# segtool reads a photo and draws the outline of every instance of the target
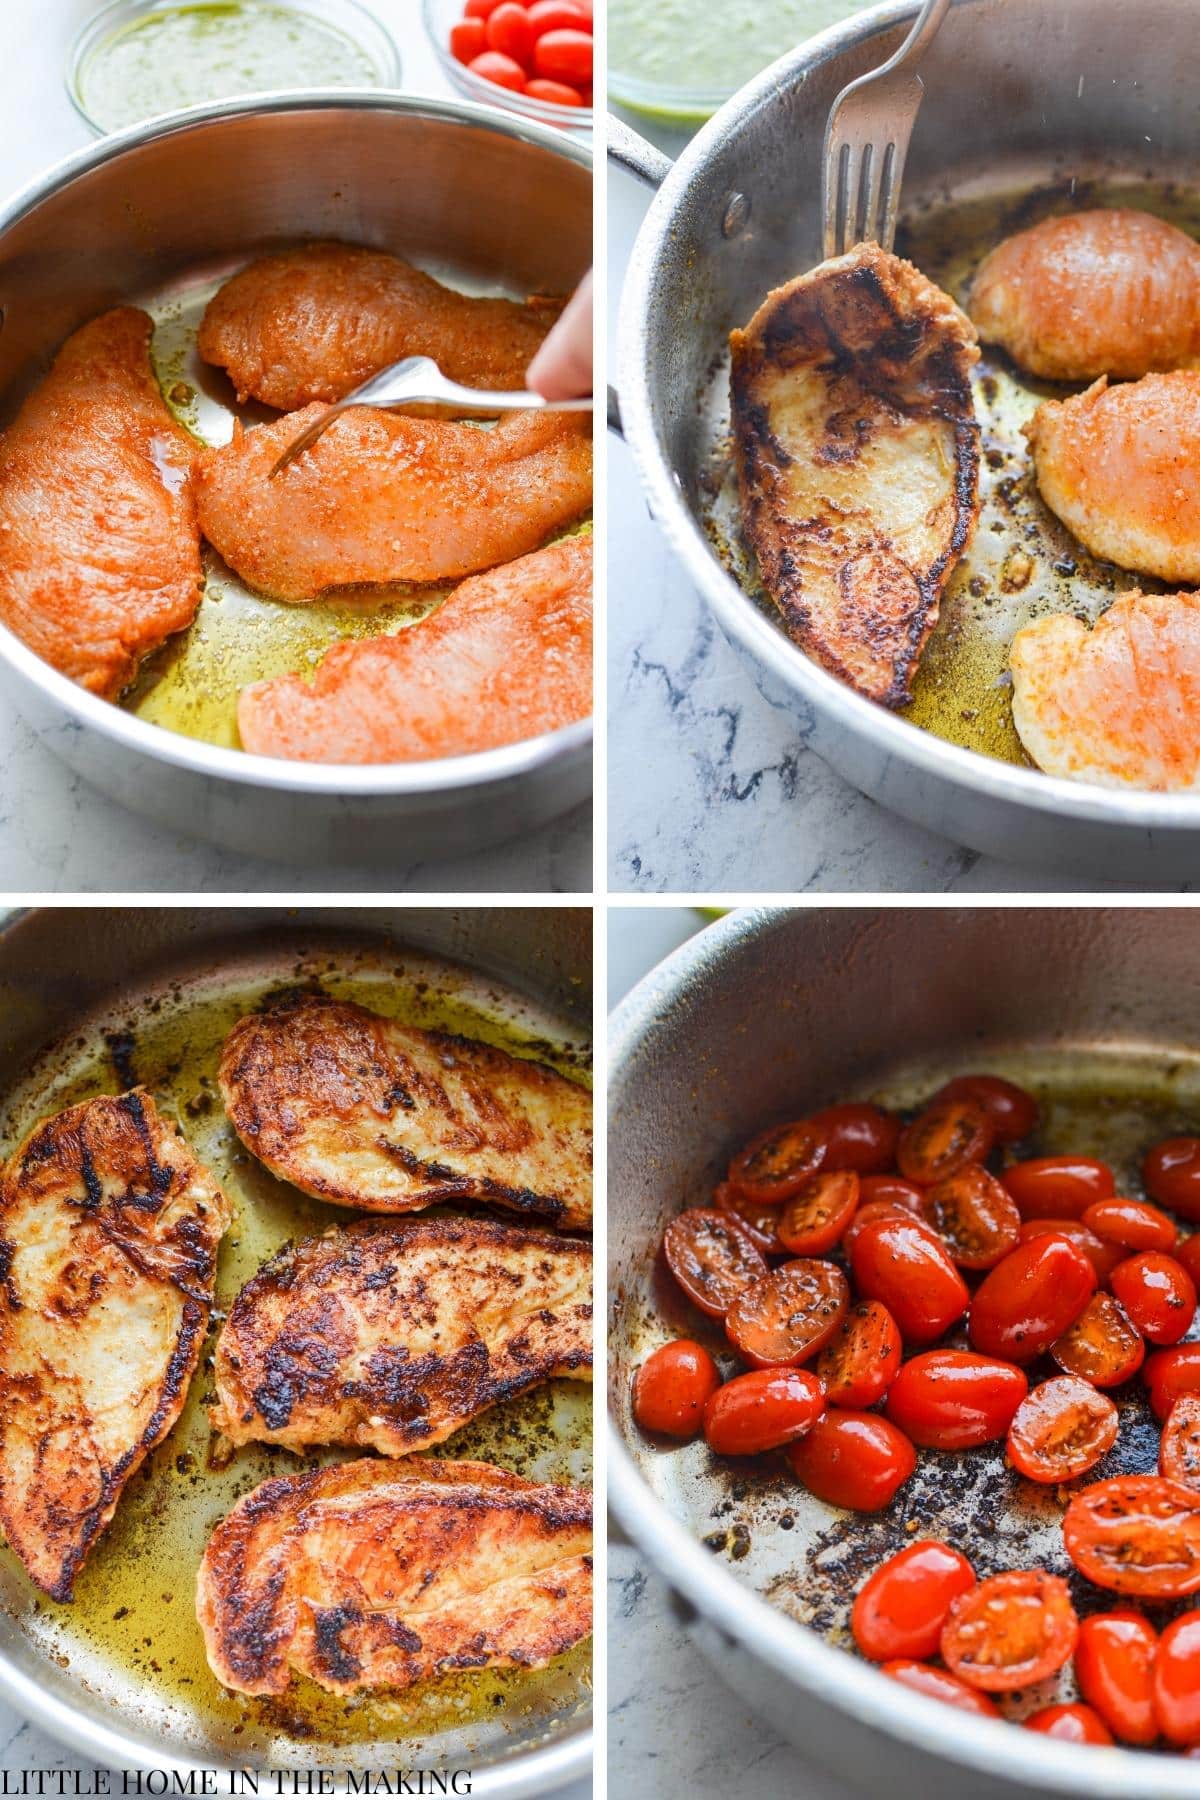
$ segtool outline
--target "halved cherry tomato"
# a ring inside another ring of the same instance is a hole
[[[528,81],[525,91],[528,96],[543,102],[556,105],[579,108],[591,105],[590,94],[587,98],[581,91],[565,83],[535,77]]]
[[[1155,1712],[1163,1733],[1173,1745],[1182,1747],[1200,1744],[1200,1611],[1184,1613],[1165,1628],[1160,1638],[1154,1667],[1153,1686]]]
[[[849,1287],[844,1273],[833,1263],[816,1259],[800,1259],[782,1264],[740,1293],[725,1316],[725,1330],[735,1348],[754,1367],[793,1366],[816,1354],[833,1335],[844,1318],[849,1304]]]
[[[893,1166],[901,1123],[895,1116],[872,1104],[864,1102],[843,1102],[820,1110],[812,1115],[811,1122],[825,1134],[827,1146],[822,1165],[823,1169],[850,1169],[861,1174],[881,1173]]]
[[[1151,1198],[1191,1222],[1200,1222],[1200,1136],[1179,1136],[1161,1141],[1150,1150],[1143,1162],[1143,1179],[1146,1190]]]
[[[908,1659],[896,1659],[882,1665],[882,1672],[917,1693],[936,1699],[965,1711],[985,1717],[998,1718],[1002,1716],[995,1703],[946,1670],[924,1662]]]
[[[1081,1694],[1122,1742],[1144,1746],[1154,1742],[1159,1732],[1153,1704],[1153,1669],[1158,1639],[1155,1630],[1142,1615],[1129,1609],[1119,1609],[1082,1620],[1074,1658],[1075,1674]]]
[[[825,1151],[825,1137],[808,1119],[801,1119],[776,1125],[757,1135],[734,1157],[729,1166],[728,1179],[741,1194],[757,1202],[779,1204],[791,1197],[822,1164]]]
[[[639,1368],[634,1378],[632,1402],[635,1420],[643,1430],[683,1439],[693,1438],[702,1428],[705,1405],[721,1384],[721,1377],[713,1358],[703,1346],[691,1340],[680,1339],[658,1347]]]
[[[1194,1489],[1200,1489],[1200,1394],[1185,1394],[1175,1401],[1163,1426],[1159,1447],[1159,1471],[1162,1476]]]
[[[763,1256],[778,1255],[783,1252],[776,1231],[779,1214],[779,1207],[748,1199],[740,1194],[727,1180],[718,1183],[713,1193],[713,1202],[720,1211],[730,1214],[751,1240]]]
[[[887,1505],[916,1468],[916,1453],[908,1439],[893,1425],[875,1413],[838,1408],[830,1410],[786,1453],[793,1470],[809,1491],[828,1504],[860,1511],[876,1511]]]
[[[1185,1269],[1200,1289],[1200,1231],[1177,1242],[1173,1254]]]
[[[969,1162],[984,1162],[996,1139],[995,1127],[986,1111],[970,1101],[950,1098],[932,1101],[900,1134],[895,1157],[901,1173],[905,1178],[924,1186],[941,1181]]]
[[[1084,1253],[1063,1237],[1049,1236],[1021,1244],[988,1273],[971,1301],[968,1329],[972,1346],[985,1353],[1019,1363],[1034,1361],[1077,1319],[1096,1287],[1095,1271]]]
[[[858,1409],[870,1408],[884,1396],[901,1363],[901,1339],[898,1327],[887,1308],[880,1301],[868,1300],[855,1302],[817,1359],[816,1372],[824,1385],[828,1404]]]
[[[1039,1111],[1037,1101],[1026,1091],[1001,1077],[984,1074],[955,1077],[939,1090],[934,1099],[965,1099],[981,1107],[991,1120],[996,1141],[1002,1143],[1014,1142],[1028,1136],[1038,1123]]]
[[[1063,1519],[1064,1545],[1076,1568],[1098,1586],[1141,1598],[1164,1599],[1186,1596],[1200,1589],[1200,1494],[1159,1476],[1133,1475],[1096,1482],[1072,1496]]]
[[[961,1553],[940,1541],[927,1539],[910,1544],[878,1566],[856,1595],[851,1614],[851,1630],[857,1647],[867,1659],[881,1663],[897,1658],[929,1658],[937,1653],[941,1632],[952,1601],[975,1585],[976,1577],[971,1565]]]
[[[1179,1234],[1174,1222],[1154,1205],[1129,1199],[1116,1197],[1095,1202],[1082,1215],[1083,1223],[1102,1238],[1131,1250],[1148,1250],[1171,1251]]]
[[[722,1318],[741,1292],[767,1274],[767,1265],[747,1234],[731,1216],[714,1209],[693,1208],[682,1212],[668,1224],[663,1239],[664,1255],[673,1276],[690,1299],[709,1316]]]
[[[485,23],[482,18],[468,17],[457,22],[450,28],[449,45],[452,56],[461,63],[468,64],[487,48]]]
[[[1200,1392],[1200,1344],[1192,1343],[1157,1352],[1147,1358],[1143,1371],[1143,1378],[1147,1386],[1152,1410],[1160,1421],[1165,1419],[1175,1401],[1183,1394]]]
[[[534,73],[540,78],[560,81],[581,89],[591,84],[593,77],[593,42],[590,31],[560,28],[544,32],[535,42],[533,52]]]
[[[468,65],[471,71],[482,79],[514,92],[524,92],[527,79],[525,71],[516,60],[506,55],[489,49],[474,57]]]
[[[916,1215],[920,1213],[923,1189],[896,1174],[864,1175],[860,1176],[860,1207],[874,1202],[889,1201],[906,1211]]]
[[[882,1219],[906,1221],[919,1227],[944,1252],[945,1246],[937,1235],[919,1216],[908,1210],[903,1203],[890,1199],[871,1199],[864,1203],[860,1197],[860,1203],[842,1239],[842,1251],[849,1258],[855,1241],[865,1227]],[[865,1183],[872,1178],[860,1178],[860,1196]]]
[[[553,29],[572,29],[591,32],[592,24],[589,14],[573,0],[535,0],[528,8],[529,22],[533,28],[535,37]]]
[[[1001,1183],[979,1164],[969,1163],[923,1192],[922,1215],[946,1242],[952,1259],[958,1267],[980,1271],[995,1266],[1019,1241],[1021,1221],[1015,1204]]]
[[[1002,1172],[1001,1179],[1016,1203],[1023,1219],[1042,1217],[1080,1217],[1088,1206],[1115,1193],[1115,1183],[1111,1169],[1102,1162],[1077,1156],[1052,1156],[1016,1162]]]
[[[947,1450],[961,1450],[1003,1438],[1029,1387],[1025,1375],[1015,1365],[959,1350],[937,1349],[922,1353],[902,1365],[887,1394],[886,1414],[918,1446]]]
[[[803,1435],[824,1411],[825,1401],[821,1382],[808,1371],[790,1368],[753,1371],[733,1378],[710,1396],[704,1412],[704,1434],[711,1450],[722,1455],[751,1455],[775,1449]]]
[[[970,1298],[965,1283],[942,1246],[922,1223],[905,1218],[883,1219],[871,1223],[856,1235],[849,1251],[855,1282],[862,1297],[883,1301],[895,1319],[904,1338],[915,1343],[927,1343],[938,1337],[965,1312]]]
[[[858,1204],[860,1178],[852,1169],[822,1170],[807,1179],[803,1186],[780,1209],[777,1227],[779,1243],[783,1249],[796,1256],[817,1256],[828,1252],[839,1242],[851,1221]]]
[[[953,1602],[940,1639],[942,1657],[950,1669],[971,1686],[989,1692],[1006,1692],[1031,1685],[1060,1669],[1072,1655],[1078,1634],[1078,1621],[1066,1581],[1042,1570],[1009,1572],[989,1578]]]
[[[1146,1251],[1127,1258],[1118,1265],[1109,1278],[1109,1287],[1141,1334],[1155,1344],[1170,1345],[1178,1343],[1189,1329],[1196,1310],[1196,1288],[1190,1275],[1175,1258],[1157,1251]]]
[[[1072,1703],[1045,1707],[1021,1721],[1026,1729],[1042,1733],[1062,1741],[1079,1744],[1112,1745],[1115,1740],[1098,1713],[1085,1704]]]
[[[1050,1484],[1069,1481],[1089,1471],[1112,1447],[1118,1435],[1118,1412],[1112,1401],[1084,1380],[1069,1374],[1049,1379],[1031,1390],[1016,1412],[1006,1438],[1009,1458],[1021,1474],[1036,1482]]]
[[[1107,1292],[1096,1292],[1067,1331],[1050,1346],[1050,1355],[1066,1374],[1078,1377],[1097,1388],[1114,1387],[1131,1378],[1142,1365],[1145,1357],[1144,1341],[1118,1302]]]
[[[1079,1219],[1027,1219],[1020,1228],[1020,1241],[1025,1242],[1056,1233],[1070,1240],[1087,1255],[1095,1270],[1098,1283],[1104,1286],[1113,1268],[1124,1258],[1125,1253],[1121,1246],[1101,1239]]]
[[[489,14],[486,23],[487,44],[489,49],[511,57],[528,74],[531,70],[534,39],[526,7],[515,0],[504,0]]]

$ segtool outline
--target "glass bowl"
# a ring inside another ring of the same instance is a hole
[[[91,128],[101,135],[186,106],[251,94],[314,87],[399,87],[401,76],[400,56],[394,41],[375,16],[356,0],[200,0],[111,0],[85,22],[69,52],[66,74],[67,90],[74,106]],[[293,79],[259,79],[255,67],[229,68],[228,81],[205,79],[201,63],[177,59],[173,64],[158,62],[144,104],[131,99],[127,107],[113,106],[111,96],[97,90],[98,57],[132,35],[140,24],[155,16],[190,12],[207,15],[215,32],[220,30],[221,15],[293,14],[320,28],[334,49],[338,40],[356,55],[353,68],[347,63],[345,80],[331,70],[332,56],[311,73],[297,69]]]
[[[480,78],[450,54],[449,37],[451,27],[463,18],[463,0],[422,0],[423,22],[443,72],[459,92],[478,102],[507,110],[526,118],[562,128],[590,131],[593,123],[593,109],[589,107],[568,107],[533,99]]]

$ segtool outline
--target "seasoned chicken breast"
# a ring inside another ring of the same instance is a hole
[[[298,1450],[310,1445],[349,1445],[396,1457],[440,1443],[481,1412],[557,1376],[589,1380],[592,1361],[592,1255],[589,1243],[481,1218],[438,1218],[355,1222],[281,1251],[240,1291],[219,1340],[215,1364],[217,1404],[211,1411],[212,1426],[238,1445],[261,1440]]]
[[[246,1017],[233,1028],[223,1050],[218,1079],[227,1112],[243,1142],[274,1174],[320,1199],[369,1211],[402,1213],[447,1200],[475,1199],[550,1218],[566,1230],[591,1227],[592,1107],[589,1093],[540,1063],[516,1057],[478,1041],[401,1024],[347,1002],[316,995]]]
[[[1012,645],[1013,718],[1022,741],[1033,761],[1047,773],[1104,786],[1159,791],[1194,791],[1200,788],[1200,594],[1145,595],[1135,591],[1122,594],[1091,630],[1070,614],[1044,618],[1018,632]]]
[[[6,1539],[37,1585],[58,1601],[70,1600],[80,1565],[111,1519],[127,1481],[172,1427],[182,1408],[208,1323],[218,1245],[230,1217],[230,1205],[173,1124],[159,1116],[148,1093],[137,1090],[76,1105],[37,1126],[18,1148],[0,1175],[0,1522]]]
[[[146,313],[123,306],[88,323],[66,340],[46,378],[26,400],[14,423],[0,435],[0,619],[36,653],[89,691],[114,700],[132,680],[142,659],[191,622],[201,599],[200,541],[189,475],[196,446],[172,417],[162,397],[148,355],[153,322]]]
[[[201,530],[230,565],[256,590],[281,600],[309,601],[328,589],[344,585],[447,581],[528,553],[586,513],[591,504],[591,425],[572,415],[511,414],[494,428],[408,418],[364,407],[341,415],[311,448],[273,479],[268,479],[276,459],[318,414],[313,407],[247,432],[238,427],[230,444],[201,454],[196,469]]]
[[[1200,355],[1200,245],[1178,228],[1150,214],[1128,209],[1092,209],[1043,221],[1003,241],[982,263],[973,281],[969,311],[983,341],[1002,345],[1019,365],[1036,376],[1059,381],[1090,381],[1100,376],[1129,377],[1180,367]]]
[[[906,702],[922,650],[937,621],[941,593],[977,522],[978,441],[968,371],[978,355],[973,328],[951,299],[908,264],[873,244],[864,244],[770,294],[744,330],[731,333],[733,425],[743,524],[767,589],[794,640],[825,668],[869,698],[894,706]]]
[[[284,411],[338,399],[393,362],[414,354],[433,357],[445,375],[466,385],[491,390],[524,388],[525,372],[561,309],[561,301],[536,297],[521,304],[507,299],[471,297],[446,287],[423,272],[381,251],[339,243],[319,243],[265,257],[245,267],[222,287],[207,307],[197,341],[202,358],[227,370],[242,403],[251,397]]]
[[[1127,568],[1171,582],[1200,583],[1200,372],[1176,371],[1110,387],[1103,378],[1082,394],[1042,404],[1026,429],[1039,489],[1045,502],[1089,551]]]
[[[368,1459],[267,1481],[242,1500],[212,1534],[199,1569],[197,1611],[211,1668],[225,1687],[252,1695],[286,1693],[294,1670],[337,1694],[381,1687],[396,1689],[463,1669],[542,1667],[591,1632],[591,1497],[584,1490],[533,1483],[486,1464],[420,1460],[398,1464]]]
[[[258,682],[242,690],[237,704],[242,747],[257,754],[328,763],[388,763],[466,754],[532,738],[590,715],[592,684],[592,545],[590,536],[572,537],[463,582],[433,615],[399,634],[337,644],[328,651],[311,676],[295,674]]]

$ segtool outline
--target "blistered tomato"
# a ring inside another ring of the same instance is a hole
[[[1050,1354],[1066,1374],[1077,1376],[1099,1388],[1116,1386],[1131,1378],[1142,1365],[1145,1355],[1144,1341],[1118,1302],[1108,1293],[1096,1292],[1069,1329],[1050,1346]]]
[[[1095,1271],[1084,1253],[1064,1238],[1049,1236],[1021,1244],[989,1272],[970,1303],[969,1334],[972,1345],[983,1353],[1019,1363],[1031,1362],[1046,1351],[1079,1315],[1096,1287]]]
[[[894,1317],[906,1341],[925,1344],[938,1337],[966,1311],[970,1294],[944,1248],[933,1238],[927,1228],[913,1220],[883,1218],[867,1226],[855,1236],[849,1251],[856,1288],[863,1297],[881,1300]]]
[[[1098,1586],[1139,1598],[1162,1599],[1185,1597],[1200,1589],[1200,1494],[1161,1476],[1121,1476],[1094,1483],[1071,1496],[1063,1521],[1064,1546],[1078,1570]]]
[[[991,1269],[1018,1244],[1022,1224],[1015,1204],[1001,1183],[979,1164],[970,1163],[924,1191],[920,1215],[942,1237],[956,1266],[974,1271]]]
[[[767,1264],[742,1227],[731,1216],[715,1209],[694,1208],[682,1212],[668,1224],[663,1239],[663,1251],[668,1267],[685,1294],[703,1311],[713,1317],[723,1317],[740,1293],[767,1273]]]
[[[975,1585],[976,1577],[969,1561],[954,1548],[935,1540],[923,1540],[907,1546],[879,1565],[856,1595],[851,1616],[851,1630],[859,1650],[870,1660],[884,1662],[897,1658],[929,1658],[937,1653],[941,1632],[952,1601]]]
[[[828,1504],[860,1511],[876,1511],[887,1505],[916,1468],[916,1454],[909,1440],[892,1424],[874,1413],[832,1408],[786,1453],[794,1471],[809,1491]]]
[[[984,1161],[996,1140],[995,1128],[988,1115],[972,1101],[951,1098],[932,1101],[900,1134],[897,1147],[897,1162],[902,1176],[920,1185],[930,1185],[945,1179],[967,1163]]]
[[[753,1367],[794,1365],[816,1354],[834,1334],[849,1308],[849,1289],[844,1273],[833,1263],[817,1259],[798,1259],[782,1265],[740,1293],[725,1315],[725,1329],[732,1344]]]
[[[1153,1676],[1155,1712],[1163,1732],[1172,1744],[1182,1747],[1200,1744],[1200,1611],[1183,1614],[1166,1627],[1159,1641]]]
[[[633,1387],[633,1410],[636,1421],[643,1430],[683,1439],[694,1437],[701,1430],[705,1407],[710,1397],[720,1386],[720,1374],[710,1354],[693,1340],[680,1339],[659,1347],[646,1360],[637,1371]]]
[[[1163,1426],[1159,1447],[1159,1473],[1190,1488],[1200,1488],[1200,1394],[1185,1394],[1175,1401]]]
[[[824,1384],[828,1404],[863,1410],[877,1403],[887,1391],[900,1366],[902,1345],[899,1330],[888,1309],[880,1301],[868,1300],[854,1303],[831,1339],[820,1352],[815,1371]]]
[[[1153,1411],[1160,1421],[1165,1419],[1175,1401],[1183,1394],[1200,1392],[1200,1344],[1187,1344],[1154,1353],[1146,1359],[1143,1374]]]
[[[1027,1717],[1022,1723],[1026,1729],[1042,1733],[1062,1741],[1078,1744],[1111,1745],[1114,1741],[1111,1733],[1097,1713],[1087,1705],[1072,1703],[1046,1707]]]
[[[1161,1252],[1146,1251],[1124,1259],[1109,1277],[1110,1289],[1140,1333],[1153,1344],[1175,1345],[1187,1332],[1196,1310],[1196,1289],[1191,1277],[1176,1259]]]
[[[992,1693],[1027,1687],[1059,1670],[1072,1655],[1078,1634],[1078,1621],[1066,1582],[1042,1570],[1016,1571],[991,1577],[954,1601],[941,1635],[941,1654],[948,1667],[973,1687]]]
[[[998,1718],[1002,1716],[993,1701],[945,1669],[914,1659],[896,1659],[881,1665],[883,1673],[915,1692],[980,1716]]]
[[[1083,1223],[1103,1239],[1120,1245],[1129,1250],[1148,1250],[1171,1251],[1178,1235],[1174,1222],[1158,1208],[1144,1202],[1116,1197],[1095,1202],[1082,1215]]]
[[[803,1435],[824,1411],[824,1393],[819,1379],[805,1370],[791,1369],[758,1370],[733,1378],[709,1397],[704,1414],[704,1434],[711,1450],[720,1455],[754,1455],[780,1447]]]
[[[1039,1113],[1037,1102],[1027,1091],[1001,1077],[983,1074],[955,1077],[940,1090],[934,1099],[965,1099],[981,1107],[991,1120],[996,1142],[1011,1143],[1026,1137],[1037,1125]]]
[[[1126,1252],[1120,1245],[1101,1239],[1079,1219],[1065,1219],[1047,1218],[1028,1220],[1022,1223],[1019,1236],[1021,1242],[1027,1242],[1039,1237],[1055,1234],[1061,1235],[1084,1251],[1093,1266],[1100,1286],[1104,1286],[1112,1270],[1124,1257]]]
[[[1027,1379],[1014,1364],[962,1351],[936,1349],[920,1354],[903,1365],[889,1388],[886,1406],[888,1417],[920,1446],[955,1451],[976,1446],[1004,1437],[1027,1392]]]
[[[1023,1220],[1038,1217],[1080,1217],[1088,1206],[1115,1193],[1113,1173],[1104,1163],[1092,1159],[1070,1156],[1053,1156],[1016,1162],[1002,1172],[1001,1179],[1016,1203]]]
[[[808,1178],[798,1191],[780,1207],[776,1231],[781,1248],[796,1256],[819,1256],[833,1249],[843,1236],[855,1213],[859,1195],[859,1176],[851,1169],[829,1170],[823,1169]]]
[[[757,1202],[779,1204],[791,1197],[822,1164],[825,1151],[825,1137],[807,1118],[773,1126],[756,1136],[734,1157],[729,1166],[728,1179],[740,1193]]]
[[[1118,1413],[1112,1401],[1085,1380],[1067,1374],[1045,1381],[1032,1390],[1016,1412],[1008,1433],[1007,1446],[1010,1461],[1027,1478],[1046,1485],[1066,1482],[1087,1472],[1114,1446],[1118,1431]]]
[[[1200,1221],[1200,1137],[1181,1136],[1162,1141],[1151,1149],[1143,1163],[1143,1178],[1147,1193],[1156,1201],[1191,1222]]]
[[[1126,1608],[1094,1615],[1082,1620],[1073,1663],[1080,1692],[1121,1742],[1144,1746],[1154,1742],[1159,1733],[1153,1705],[1153,1667],[1158,1639],[1155,1630],[1142,1615]]]
[[[901,1123],[895,1116],[872,1104],[863,1102],[843,1102],[820,1110],[812,1115],[812,1123],[825,1135],[827,1147],[822,1167],[829,1169],[849,1169],[861,1174],[877,1174],[890,1168],[894,1161]]]

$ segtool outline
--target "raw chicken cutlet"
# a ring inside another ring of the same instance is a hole
[[[238,727],[243,748],[261,755],[328,763],[388,763],[466,754],[532,738],[590,715],[592,680],[592,547],[590,535],[568,539],[464,582],[432,616],[397,634],[333,646],[310,679],[295,674],[252,684],[238,696]]]
[[[1017,633],[1011,651],[1014,723],[1033,762],[1047,773],[1109,787],[1125,787],[1160,792],[1200,789],[1200,594],[1145,595],[1134,591],[1123,594],[1090,630],[1072,615],[1056,615],[1038,621]]]
[[[873,244],[864,244],[770,294],[744,330],[731,333],[733,426],[743,525],[764,582],[794,641],[826,669],[867,697],[891,706],[904,705],[925,643],[937,622],[941,594],[976,524],[979,448],[968,374],[978,354],[973,327],[950,299],[915,268]]]
[[[333,402],[391,363],[409,355],[431,356],[446,376],[470,386],[492,390],[524,388],[526,370],[561,310],[561,300],[535,297],[525,302],[463,295],[399,259],[377,250],[336,243],[320,243],[268,256],[247,266],[226,283],[207,306],[197,342],[202,358],[227,370],[242,403],[251,397],[283,411],[294,411],[315,401]]]
[[[360,407],[340,416],[317,442],[272,480],[268,477],[278,457],[323,410],[314,407],[247,432],[238,427],[230,444],[204,453],[197,462],[197,492],[201,529],[228,564],[254,588],[273,598],[304,602],[338,586],[405,582],[428,583],[454,579],[527,553],[585,514],[591,505],[592,453],[590,422],[567,415],[512,414],[494,428],[408,418]]]
[[[588,1243],[481,1218],[442,1217],[353,1223],[287,1248],[265,1265],[239,1293],[217,1346],[215,1368],[218,1402],[210,1414],[213,1427],[238,1445],[261,1440],[293,1449],[337,1443],[399,1457],[440,1443],[484,1410],[559,1376],[589,1380],[592,1361],[592,1251]]]
[[[1047,505],[1090,552],[1126,568],[1171,582],[1200,583],[1200,371],[1176,371],[1110,387],[1103,378],[1081,395],[1043,403],[1026,429],[1039,489]]]
[[[1129,209],[1096,209],[1045,220],[1003,241],[982,263],[971,286],[970,313],[983,341],[1001,345],[1022,368],[1039,377],[1062,381],[1092,380],[1102,375],[1128,378],[1179,367],[1200,355],[1200,245],[1173,225],[1151,214]]]
[[[45,379],[26,400],[14,423],[0,437],[0,619],[36,653],[89,691],[112,700],[132,681],[141,660],[193,620],[202,592],[199,532],[190,480],[195,444],[175,421],[162,398],[148,355],[153,323],[145,312],[122,306],[86,324],[65,342]]]
[[[510,1667],[539,1669],[592,1632],[591,1496],[580,1489],[534,1483],[486,1464],[421,1460],[398,1464],[366,1459],[265,1482],[237,1504],[212,1534],[199,1569],[197,1611],[210,1666],[224,1687],[246,1694],[279,1695],[288,1691],[293,1671],[340,1695],[371,1688],[405,1689],[417,1682],[460,1671]]]
[[[58,1601],[70,1600],[80,1565],[111,1519],[127,1482],[179,1417],[208,1326],[218,1245],[231,1216],[228,1202],[172,1123],[160,1117],[149,1094],[137,1090],[76,1105],[34,1128],[0,1175],[0,1526],[36,1584]]]
[[[589,1092],[545,1066],[474,1040],[401,1024],[349,1003],[315,995],[246,1017],[235,1026],[223,1048],[218,1078],[226,1110],[243,1143],[276,1175],[317,1198],[370,1211],[401,1213],[444,1201],[475,1199],[547,1217],[565,1229],[587,1229],[591,1223],[592,1102]]]

